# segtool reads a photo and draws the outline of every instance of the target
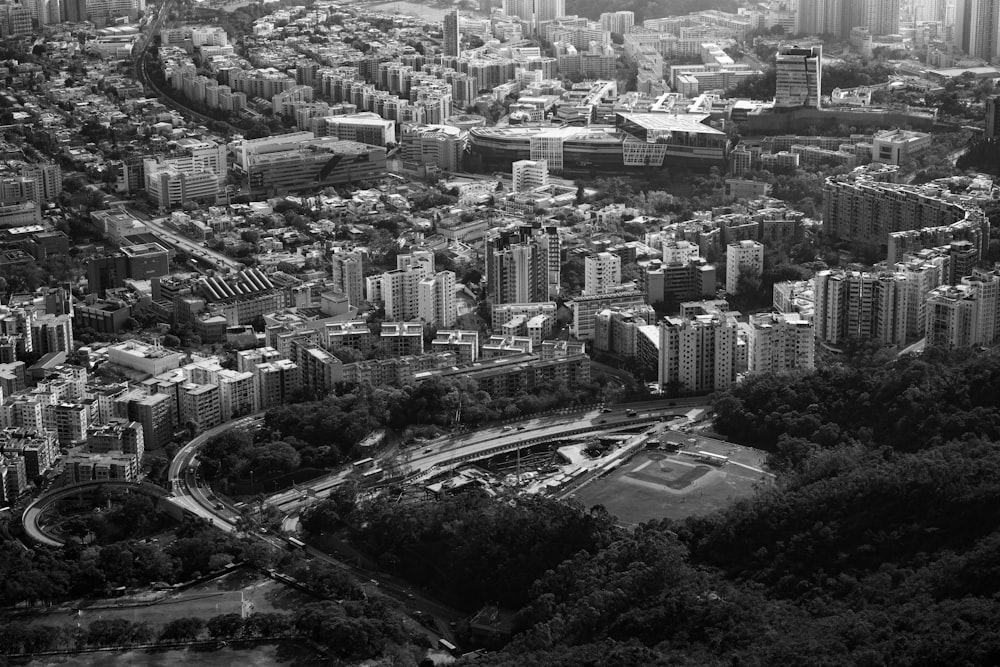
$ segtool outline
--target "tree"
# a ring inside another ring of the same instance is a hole
[[[242,635],[244,627],[244,623],[242,618],[239,614],[231,613],[210,618],[206,625],[209,636],[215,639],[228,638],[235,638]]]
[[[200,618],[183,618],[175,619],[167,623],[160,634],[160,639],[167,641],[187,641],[197,639],[200,634],[203,627],[204,623]]]

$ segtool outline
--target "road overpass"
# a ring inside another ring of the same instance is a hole
[[[162,502],[170,502],[169,492],[161,487],[150,482],[143,481],[138,483],[108,480],[95,480],[61,487],[43,495],[34,500],[26,509],[22,516],[22,520],[27,536],[36,543],[54,547],[62,547],[65,541],[52,537],[41,528],[39,522],[43,515],[57,502],[81,494],[90,492],[101,488],[113,490],[126,490],[150,496]]]

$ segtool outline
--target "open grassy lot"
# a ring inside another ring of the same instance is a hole
[[[103,600],[81,605],[78,613],[56,612],[34,616],[31,622],[46,625],[54,625],[70,623],[86,627],[95,620],[125,619],[131,621],[145,621],[155,625],[163,625],[177,618],[192,617],[207,619],[217,615],[241,612],[241,600],[247,599],[251,605],[250,610],[257,613],[290,612],[315,599],[301,592],[248,570],[240,570],[225,576],[168,596],[149,605],[113,607],[113,601]]]

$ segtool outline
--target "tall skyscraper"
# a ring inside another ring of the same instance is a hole
[[[862,0],[862,4],[864,23],[860,24],[869,29],[872,35],[887,35],[899,33],[899,21],[900,5],[899,0]],[[996,0],[992,0],[995,5]]]
[[[844,6],[852,0],[799,0],[796,16],[796,23],[795,32],[813,35],[828,34],[842,36],[845,31],[844,22]]]
[[[822,46],[799,47],[794,45],[781,45],[776,56],[776,86],[775,107],[788,109],[804,107],[819,108],[822,82]]]
[[[460,55],[460,23],[459,10],[455,9],[444,16],[443,27],[443,52],[445,56],[456,56]]]
[[[955,35],[960,47],[967,55],[988,61],[1000,56],[1000,10],[1000,0],[957,0],[956,6]]]

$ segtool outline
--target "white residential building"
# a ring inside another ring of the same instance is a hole
[[[815,333],[813,321],[802,318],[798,313],[763,313],[750,316],[748,343],[748,371],[754,372],[776,373],[799,370],[813,370],[815,366]]]
[[[418,283],[417,293],[418,305],[418,315],[421,320],[440,328],[453,326],[457,319],[456,277],[453,271],[439,271],[434,276],[425,278]]]
[[[519,192],[529,191],[538,188],[547,186],[549,183],[549,177],[547,161],[543,159],[541,160],[520,160],[512,163],[512,186],[514,191]]]
[[[618,255],[610,252],[601,252],[585,257],[585,282],[583,294],[588,295],[602,294],[612,291],[621,284],[621,260]]]
[[[759,275],[763,272],[764,247],[761,243],[751,240],[743,240],[728,244],[727,250],[727,261],[726,292],[731,295],[736,293],[740,276],[744,274]]]

